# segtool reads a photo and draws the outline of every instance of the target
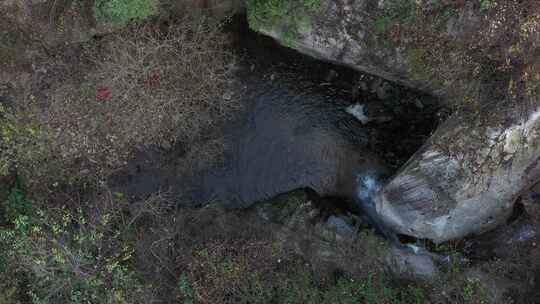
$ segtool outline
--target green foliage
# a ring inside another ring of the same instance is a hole
[[[178,282],[178,287],[177,285],[178,292],[181,296],[181,300],[180,303],[183,304],[193,304],[194,302],[194,291],[189,281],[187,276],[184,274],[182,274]]]
[[[305,27],[309,25],[308,16],[311,13],[317,12],[320,7],[320,0],[302,0],[298,1],[288,0],[247,0],[248,20],[250,27],[255,30],[268,29],[280,22],[286,28],[285,37],[285,43],[291,45],[298,37],[300,28]]]
[[[103,209],[100,215],[92,219],[82,208],[69,209],[65,207],[53,208],[43,208],[31,202],[19,187],[15,187],[10,192],[7,200],[2,203],[2,210],[5,215],[5,222],[0,228],[0,283],[1,290],[0,303],[6,299],[22,299],[27,298],[34,303],[129,303],[144,302],[145,286],[141,284],[129,265],[133,251],[126,239],[126,227],[120,220],[119,211]]]
[[[488,303],[486,293],[484,289],[479,280],[475,279],[467,279],[465,283],[462,288],[462,296],[464,300],[473,303]]]
[[[284,265],[282,266],[288,270],[284,273],[264,273],[256,271],[248,274],[241,266],[226,259],[213,259],[211,263],[196,261],[205,265],[206,269],[221,269],[215,275],[226,282],[227,296],[235,299],[235,303],[255,304],[278,303],[294,304],[299,303],[322,304],[353,304],[360,303],[371,304],[402,303],[418,304],[425,303],[427,299],[423,289],[408,285],[398,287],[382,277],[375,278],[371,277],[365,280],[357,281],[353,279],[343,277],[327,284],[321,285],[314,275],[303,263]],[[180,298],[184,299],[179,303],[192,303],[194,294],[205,295],[215,295],[219,293],[218,289],[221,284],[213,280],[209,281],[203,281],[207,284],[195,284],[195,291],[186,276],[182,276],[179,282]],[[234,276],[222,270],[231,268],[243,270]],[[218,302],[218,298],[204,298],[201,303]],[[202,280],[197,275],[194,280]]]
[[[364,303],[368,304],[389,303],[403,303],[420,304],[426,302],[426,298],[422,290],[418,288],[409,286],[398,288],[388,286],[385,281],[374,282],[371,278],[364,282],[356,282],[353,280],[349,280],[341,279],[324,294],[324,299],[322,303],[336,303],[345,304]]]
[[[0,176],[7,176],[11,171],[15,171],[26,180],[39,176],[50,176],[56,173],[53,169],[55,164],[50,157],[53,152],[50,147],[47,140],[47,136],[43,133],[33,117],[22,113],[18,114],[8,111],[0,103]]]
[[[94,14],[98,20],[123,24],[133,20],[143,19],[156,13],[157,9],[157,3],[153,0],[95,0],[93,9]]]
[[[496,0],[480,0],[480,10],[483,11],[489,10],[496,7],[497,5],[497,4]]]
[[[408,58],[411,65],[412,69],[413,76],[417,79],[431,79],[434,73],[431,69],[431,67],[428,61],[430,54],[425,49],[421,48],[415,48],[417,49],[412,49],[408,51]]]
[[[391,17],[389,16],[383,16],[375,20],[374,25],[376,32],[381,33],[385,33],[390,27],[393,23],[393,21]]]
[[[403,25],[410,28],[415,28],[418,24],[419,19],[422,13],[420,8],[415,0],[390,0],[385,2],[385,4],[381,14],[374,22],[373,26],[376,32],[381,33],[385,33],[390,29],[392,25],[397,24]],[[430,27],[438,30],[438,31],[442,30],[449,18],[456,13],[450,6],[445,6],[443,1],[432,1],[431,5],[432,7],[431,12]]]
[[[15,62],[17,54],[17,47],[19,43],[19,36],[16,31],[4,31],[0,33],[0,66],[13,64]]]
[[[385,5],[383,10],[383,14],[380,18],[376,20],[375,25],[376,29],[383,32],[387,30],[391,24],[395,23],[406,24],[410,24],[414,23],[416,15],[417,5],[415,0],[391,0],[389,1],[385,1]]]
[[[412,286],[396,287],[391,286],[389,282],[382,279],[368,279],[364,281],[356,281],[352,279],[341,278],[328,286],[323,287],[319,286],[311,273],[305,270],[298,270],[290,274],[287,278],[270,288],[264,293],[265,299],[259,299],[258,303],[292,303],[335,304],[353,304],[360,303],[371,304],[394,303],[407,303],[416,304],[425,303],[426,299],[423,290]],[[253,303],[248,300],[243,303]],[[258,285],[265,285],[260,281]]]
[[[20,186],[20,182],[18,181],[16,186],[11,189],[9,193],[2,209],[4,217],[4,221],[8,223],[10,222],[14,223],[18,222],[17,218],[20,217],[28,218],[33,215],[33,210],[31,200],[27,199],[22,190]]]

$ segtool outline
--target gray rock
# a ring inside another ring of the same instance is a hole
[[[439,276],[439,271],[431,254],[424,250],[415,250],[415,248],[401,248],[393,247],[388,251],[386,258],[386,263],[390,272],[394,275],[400,278],[413,280],[417,279],[430,280]]]
[[[327,220],[326,224],[327,228],[333,230],[337,233],[344,236],[353,236],[355,232],[355,230],[353,226],[347,218],[335,216],[336,215],[331,215]]]
[[[400,233],[439,242],[460,238],[469,234],[485,232],[503,224],[512,212],[515,199],[525,190],[535,184],[540,178],[540,106],[524,109],[517,105],[515,110],[495,106],[477,116],[455,115],[436,132],[424,147],[419,150],[411,159],[378,194],[376,201],[376,210],[382,220],[390,227]]]
[[[395,92],[396,90],[394,86],[387,82],[383,82],[383,84],[376,88],[376,93],[378,98],[382,100],[385,100],[393,97],[394,95],[395,97]]]

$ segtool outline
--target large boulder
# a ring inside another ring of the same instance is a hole
[[[487,110],[475,116],[457,114],[448,120],[382,190],[376,200],[377,212],[385,223],[398,232],[439,242],[461,237],[468,234],[482,232],[491,229],[504,222],[512,212],[514,203],[523,191],[534,185],[540,178],[540,104],[526,109],[517,106],[504,108],[497,112]]]
[[[418,0],[285,1],[247,0],[248,20],[252,28],[273,37],[283,44],[315,57],[345,65],[439,96],[458,111],[433,134],[431,138],[378,194],[375,199],[376,214],[389,226],[400,233],[441,242],[488,230],[504,222],[511,213],[514,202],[521,193],[540,180],[540,139],[538,134],[540,126],[540,59],[537,51],[540,46],[540,3],[536,1],[436,1]]]

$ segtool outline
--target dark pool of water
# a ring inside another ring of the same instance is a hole
[[[145,150],[140,153],[127,169],[112,180],[113,186],[131,196],[142,197],[158,191],[167,191],[183,196],[184,200],[195,202],[221,201],[230,206],[244,206],[300,187],[310,187],[323,196],[350,198],[355,197],[357,177],[365,175],[373,176],[379,180],[390,175],[416,151],[438,122],[436,100],[396,86],[390,97],[382,101],[372,89],[358,93],[358,82],[362,75],[349,69],[309,58],[278,45],[270,39],[249,31],[241,23],[232,26],[233,37],[240,60],[236,85],[242,93],[243,110],[222,128],[227,148],[223,164],[181,176],[174,166],[174,158],[178,151]],[[368,116],[386,118],[380,121],[376,120],[365,125],[344,110],[355,103],[364,104]]]

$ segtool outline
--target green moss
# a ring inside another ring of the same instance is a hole
[[[313,12],[318,10],[320,6],[320,0],[303,0],[299,1],[283,0],[248,0],[247,2],[248,20],[250,27],[256,30],[273,26],[276,22],[284,20],[295,23],[304,18],[305,13]]]
[[[406,24],[411,24],[415,22],[416,16],[416,12],[417,8],[415,0],[392,0],[386,2],[383,11],[382,15],[376,22],[376,28],[377,26],[381,29],[387,29],[391,24],[395,23]]]
[[[496,7],[497,6],[497,2],[494,0],[479,0],[480,2],[480,10],[483,11],[489,10]]]
[[[247,0],[248,23],[250,27],[257,31],[264,29],[269,29],[278,24],[284,29],[285,43],[287,45],[292,46],[299,37],[299,30],[309,26],[309,15],[318,11],[320,7],[320,0],[303,0],[299,1],[285,0]]]
[[[29,117],[18,116],[5,109],[0,103],[0,176],[6,176],[10,174],[12,169],[16,169],[21,176],[26,177],[43,174],[46,175],[51,173],[50,168],[51,162],[47,160],[50,152],[45,136],[42,131]]]
[[[408,54],[408,58],[411,65],[413,77],[420,80],[427,80],[431,79],[434,73],[427,59],[429,55],[425,49],[419,48],[409,50]]]
[[[15,63],[17,58],[18,48],[22,47],[24,44],[23,38],[21,32],[15,31],[6,31],[0,33],[0,66],[5,65],[11,65]]]
[[[387,32],[393,23],[393,21],[391,17],[389,16],[383,16],[375,20],[374,27],[376,32],[379,33],[383,33]]]
[[[278,196],[267,201],[262,202],[255,205],[254,208],[258,214],[260,214],[264,218],[277,223],[282,223],[291,216],[298,208],[302,204],[309,201],[308,193],[303,189],[298,189],[290,192],[279,195]]]
[[[157,12],[157,4],[155,0],[95,0],[93,9],[96,19],[100,21],[117,23],[120,24],[124,24],[132,20],[137,20],[146,18],[153,15]]]

